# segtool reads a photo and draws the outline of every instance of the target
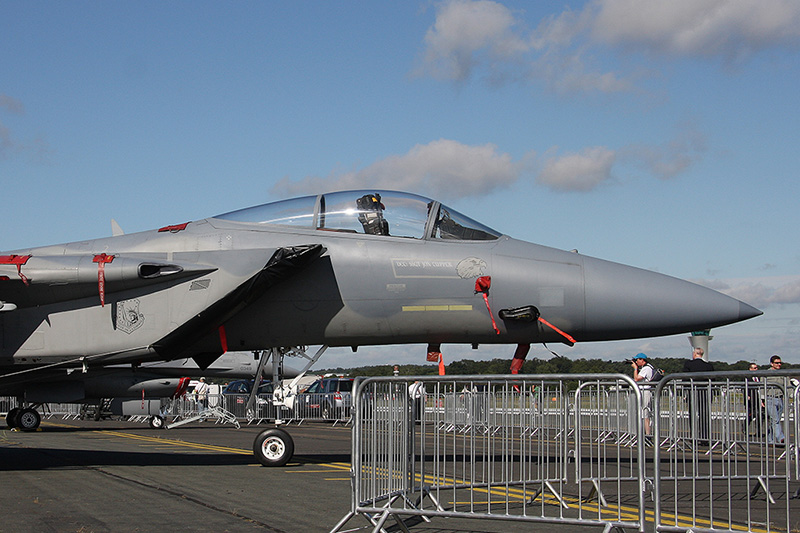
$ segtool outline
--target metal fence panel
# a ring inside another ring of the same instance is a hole
[[[654,462],[661,466],[654,471],[655,529],[659,531],[797,531],[800,526],[796,511],[800,509],[797,462],[797,391],[789,373],[784,371],[762,372],[698,373],[667,376],[658,386],[656,400],[656,429],[663,440],[662,446],[654,450]],[[787,409],[775,409],[778,404],[789,404]]]
[[[641,418],[631,421],[631,400],[636,414],[641,410],[640,397],[632,380],[624,376],[574,375],[541,375],[537,376],[509,376],[416,378],[424,387],[424,394],[415,394],[417,385],[404,378],[371,378],[358,381],[354,395],[353,460],[353,505],[351,513],[341,521],[336,530],[354,515],[362,515],[378,529],[389,516],[417,515],[425,517],[444,516],[589,525],[642,530],[643,472],[640,459],[628,440],[641,441]],[[610,473],[602,463],[608,457],[597,452],[598,446],[609,447],[609,430],[615,432],[617,463],[626,464],[624,477],[618,469]]]

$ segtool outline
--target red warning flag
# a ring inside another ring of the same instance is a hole
[[[95,256],[94,255],[93,262],[98,264],[98,286],[101,305],[104,308],[105,294],[105,270],[104,268],[106,263],[111,263],[116,256],[103,253]]]
[[[539,316],[539,321],[552,329],[564,337],[568,341],[573,345],[577,342],[572,336],[540,317]]]
[[[482,276],[477,279],[475,285],[475,294],[481,293],[490,316],[493,328],[498,335],[501,333],[497,326],[492,313],[488,299],[488,293],[491,286],[491,276]]]

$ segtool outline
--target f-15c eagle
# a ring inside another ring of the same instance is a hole
[[[0,253],[0,395],[16,395],[25,403],[29,390],[44,382],[55,383],[67,373],[109,365],[191,357],[203,368],[226,351],[281,349],[300,346],[357,346],[416,343],[515,344],[600,341],[658,336],[714,328],[760,315],[760,310],[711,289],[657,273],[514,239],[494,230],[434,200],[409,193],[365,190],[329,193],[286,200],[139,233]]]

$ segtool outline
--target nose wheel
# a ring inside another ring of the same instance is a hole
[[[277,428],[263,431],[256,438],[253,445],[253,450],[254,454],[258,460],[263,466],[276,467],[283,466],[292,458],[294,451],[294,444],[292,438],[287,432]]]

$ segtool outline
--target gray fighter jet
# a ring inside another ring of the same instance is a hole
[[[407,193],[365,190],[330,193],[285,200],[145,232],[0,253],[0,396],[7,390],[25,400],[27,387],[51,380],[54,372],[83,371],[106,365],[192,357],[203,368],[227,350],[273,350],[274,356],[299,346],[351,346],[426,343],[434,353],[442,343],[518,344],[516,360],[524,358],[525,347],[532,343],[601,341],[658,336],[708,329],[758,316],[761,311],[711,289],[657,273],[518,240],[487,227],[434,200]],[[283,432],[259,437],[254,448],[264,464],[285,460]]]

